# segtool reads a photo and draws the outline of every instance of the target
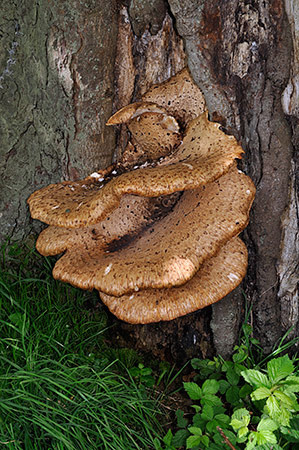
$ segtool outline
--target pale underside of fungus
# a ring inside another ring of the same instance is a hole
[[[143,97],[141,101],[124,107],[109,119],[108,125],[126,124],[130,133],[129,150],[133,156],[133,163],[127,167],[122,160],[107,169],[97,172],[78,182],[64,182],[47,186],[32,194],[28,201],[32,217],[50,224],[38,237],[37,248],[44,255],[64,254],[57,262],[53,271],[53,277],[84,289],[97,289],[103,301],[116,316],[131,323],[146,323],[172,319],[204,307],[221,299],[239,284],[245,276],[247,265],[247,249],[237,236],[247,225],[255,188],[249,177],[237,170],[235,159],[240,158],[243,152],[234,137],[226,135],[218,124],[208,121],[203,96],[185,69],[161,85],[152,87]],[[134,166],[134,149],[137,156]]]

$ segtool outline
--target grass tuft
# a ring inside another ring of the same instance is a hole
[[[108,349],[105,343],[106,315],[98,306],[97,297],[53,280],[51,273],[52,264],[51,259],[40,258],[35,251],[14,244],[2,250],[0,282],[0,445],[9,449],[105,449],[154,449],[154,439],[161,435],[157,403],[149,397],[148,390],[138,387],[128,371],[134,360],[134,354],[126,354]],[[86,303],[95,307],[87,309]]]

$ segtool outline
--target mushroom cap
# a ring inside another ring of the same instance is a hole
[[[235,289],[245,276],[247,267],[247,250],[245,244],[238,238],[234,238],[226,243],[215,256],[205,261],[196,274],[191,279],[181,286],[159,289],[148,289],[119,297],[110,296],[101,292],[99,293],[102,300],[112,313],[120,319],[133,324],[143,324],[162,321],[168,321],[195,311],[199,310],[218,301]]]
[[[110,117],[106,123],[109,127],[111,125],[115,125],[127,123],[135,118],[139,117],[145,113],[157,113],[167,115],[166,109],[160,106],[156,103],[152,102],[140,101],[142,102],[138,102],[132,103],[123,107]]]
[[[154,86],[145,93],[142,98],[147,102],[153,102],[165,108],[169,114],[171,114],[183,124],[187,124],[192,120],[204,112],[206,108],[204,96],[199,88],[193,80],[187,68],[185,68],[174,76],[163,83]]]
[[[54,277],[85,289],[95,288],[102,292],[115,296],[120,296],[140,289],[168,287],[184,283],[194,275],[204,261],[216,254],[220,247],[227,241],[241,232],[247,225],[250,207],[254,197],[255,189],[251,179],[234,168],[225,175],[212,183],[197,189],[184,192],[176,204],[166,216],[134,237],[130,243],[123,245],[122,240],[116,240],[110,243],[105,250],[96,243],[87,249],[83,247],[78,248],[72,247],[56,264],[53,271]]]
[[[154,198],[140,197],[132,195],[127,195],[123,196],[118,207],[107,217],[102,221],[94,225],[81,228],[69,228],[53,226],[49,226],[41,232],[37,240],[36,245],[37,250],[44,256],[55,255],[73,247],[86,249],[92,248],[96,245],[98,249],[103,248],[105,251],[108,244],[116,240],[121,240],[122,243],[128,242],[134,235],[166,214],[176,202],[179,194],[174,194],[170,196]]]
[[[211,182],[225,174],[234,163],[235,158],[240,158],[243,151],[233,136],[228,136],[219,129],[220,125],[208,121],[206,114],[203,114],[189,124],[182,143],[171,156],[166,158],[162,163],[154,167],[136,166],[136,170],[118,175],[115,171],[106,172],[102,177],[94,175],[77,182],[65,182],[50,185],[33,193],[28,200],[32,217],[52,225],[76,228],[97,223],[105,218],[111,211],[117,207],[122,196],[128,194],[151,197],[155,197],[189,189],[194,189]]]
[[[167,114],[165,109],[153,103],[143,102],[138,102],[129,105],[116,112],[108,121],[106,125],[113,125],[121,123],[126,123],[131,133],[133,142],[140,146],[148,159],[156,159],[167,154],[179,143],[181,138],[179,125],[175,118]]]
[[[171,150],[180,143],[181,137],[179,130],[179,126],[176,120],[171,116],[154,112],[147,112],[135,118],[128,123],[128,127],[133,137],[133,141],[143,148],[144,152],[148,159],[157,159],[170,153]]]

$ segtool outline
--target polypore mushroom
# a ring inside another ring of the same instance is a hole
[[[171,320],[203,308],[220,300],[230,292],[235,289],[245,276],[247,267],[247,250],[245,244],[238,238],[234,238],[226,243],[219,251],[217,255],[205,261],[193,278],[181,286],[158,289],[148,289],[117,297],[110,296],[100,292],[100,296],[103,302],[115,316],[124,321],[135,324],[143,324],[161,321]]]
[[[118,296],[141,289],[169,287],[182,284],[191,278],[205,260],[215,255],[221,246],[244,229],[248,221],[249,210],[254,196],[255,189],[250,179],[235,168],[225,175],[212,183],[195,190],[185,191],[170,212],[164,217],[149,227],[144,227],[142,231],[132,237],[131,241],[125,246],[122,238],[113,240],[104,247],[98,244],[97,240],[89,239],[85,245],[71,246],[55,265],[53,272],[55,278],[68,282],[78,287],[89,289],[95,288],[110,295]]]
[[[143,101],[156,103],[165,109],[183,124],[188,124],[193,119],[197,117],[205,111],[206,106],[204,97],[201,91],[191,77],[189,71],[185,68],[173,77],[161,84],[153,86],[143,96]]]
[[[205,113],[191,122],[187,128],[185,136],[182,143],[173,154],[162,163],[154,167],[143,165],[135,170],[118,175],[116,170],[96,173],[80,181],[74,182],[64,182],[57,184],[52,184],[33,193],[28,200],[32,217],[52,225],[76,228],[97,223],[104,218],[119,205],[121,197],[127,194],[133,194],[141,196],[155,197],[189,189],[195,189],[220,177],[228,171],[234,162],[235,158],[240,158],[243,151],[233,136],[226,135],[219,129],[220,125],[209,121]]]
[[[246,226],[255,191],[254,185],[248,177],[236,168],[235,159],[240,158],[243,151],[234,138],[223,133],[218,125],[208,120],[202,95],[192,80],[188,71],[184,70],[160,86],[155,86],[143,96],[143,101],[127,106],[111,117],[107,124],[127,123],[133,138],[123,161],[77,182],[65,182],[48,186],[32,194],[28,201],[32,216],[51,225],[41,233],[37,243],[38,250],[45,255],[66,252],[57,262],[53,271],[54,277],[85,289],[96,288],[107,305],[118,317],[133,323],[146,323],[161,320],[169,320],[216,302],[240,283],[246,271],[247,253],[243,243],[236,237]],[[147,159],[125,171],[134,157],[139,161],[145,154]]]
[[[44,256],[52,255],[56,255],[74,247],[87,249],[96,246],[98,250],[103,247],[104,251],[110,243],[118,240],[123,243],[127,242],[135,235],[154,222],[165,215],[177,201],[178,194],[174,194],[170,196],[154,198],[140,197],[132,195],[126,195],[122,197],[119,206],[107,217],[102,221],[94,225],[80,228],[70,228],[54,226],[50,226],[41,232],[37,240],[36,245],[37,250]]]

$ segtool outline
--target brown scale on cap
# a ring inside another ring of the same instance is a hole
[[[172,320],[176,318],[201,309],[220,300],[238,286],[246,274],[247,264],[247,250],[245,244],[238,238],[234,238],[225,244],[219,251],[217,255],[204,262],[194,277],[181,286],[158,289],[149,289],[118,297],[114,297],[100,292],[100,297],[112,313],[120,319],[133,324],[143,324],[155,322]]]
[[[235,158],[240,158],[243,151],[234,137],[225,135],[219,128],[219,124],[208,122],[206,114],[202,115],[190,123],[182,143],[173,154],[165,158],[164,162],[154,167],[148,166],[146,163],[140,166],[135,166],[135,170],[118,175],[117,171],[107,172],[103,177],[99,176],[95,178],[91,176],[78,182],[65,182],[48,186],[32,194],[28,200],[32,217],[52,225],[75,228],[94,224],[102,220],[114,209],[118,206],[122,196],[129,194],[151,197],[155,197],[189,189],[194,189],[211,182],[225,174],[234,163]]]
[[[192,120],[204,112],[206,108],[204,96],[199,88],[194,82],[187,68],[185,68],[173,77],[161,84],[154,86],[143,95],[143,100],[147,102],[153,102],[165,108],[169,114],[171,114],[183,124],[187,124]]]
[[[89,289],[95,288],[110,295],[118,296],[141,289],[169,287],[182,284],[191,278],[205,260],[215,255],[221,246],[244,229],[248,221],[249,211],[255,192],[253,184],[247,176],[233,168],[230,172],[214,182],[195,190],[186,191],[167,216],[137,235],[127,246],[116,240],[107,247],[106,252],[95,242],[93,246],[87,249],[81,248],[72,248],[56,263],[53,273],[54,277],[82,288]]]

